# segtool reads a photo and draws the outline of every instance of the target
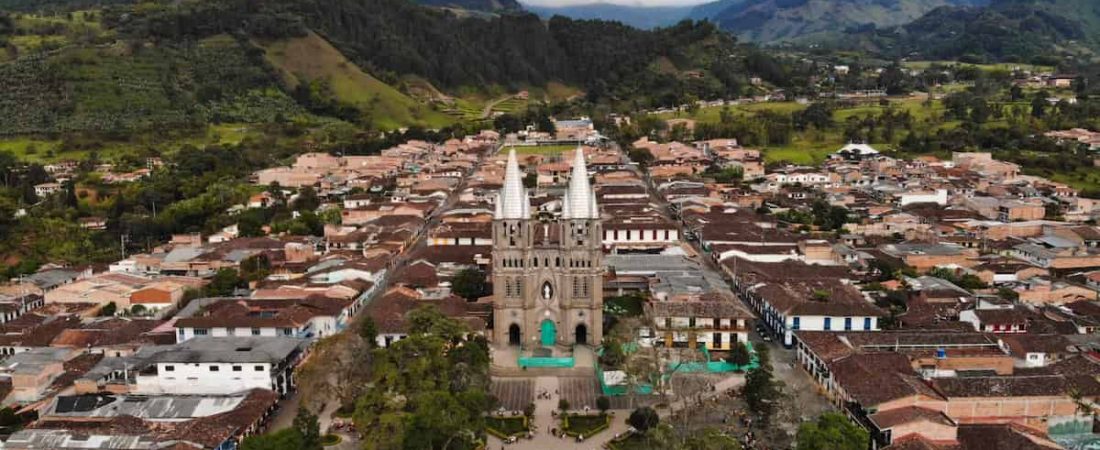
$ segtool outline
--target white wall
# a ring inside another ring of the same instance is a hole
[[[201,337],[246,337],[257,336],[272,337],[283,336],[278,328],[259,328],[259,334],[254,334],[251,328],[228,328],[220,327],[216,328],[208,329],[208,334]],[[195,337],[194,328],[186,327],[184,328],[177,328],[176,333],[177,343],[186,341]]]
[[[157,375],[136,376],[135,394],[209,395],[225,395],[256,388],[274,390],[271,364],[266,363],[157,363]],[[234,366],[241,368],[239,372],[233,370]],[[210,367],[217,367],[217,371],[212,371]],[[262,370],[255,370],[258,366]],[[169,371],[170,366],[173,370]]]
[[[903,194],[900,197],[900,205],[904,206],[917,203],[936,203],[942,205],[946,205],[948,201],[947,189],[938,189],[935,193]]]
[[[673,228],[652,230],[640,230],[632,229],[626,230],[622,229],[618,230],[618,236],[616,239],[615,230],[605,228],[603,232],[603,237],[602,241],[604,245],[609,245],[627,243],[665,243],[679,241],[679,234],[678,230]],[[655,230],[657,234],[657,238],[652,237]],[[664,238],[667,230],[668,238]]]
[[[723,261],[730,258],[735,257],[745,260],[756,262],[769,263],[781,262],[789,260],[800,260],[804,259],[793,250],[789,253],[779,252],[771,254],[746,253],[740,250],[728,250],[719,254],[719,261]]]
[[[866,331],[879,331],[878,317],[868,316],[787,316],[784,321],[786,332],[784,338],[784,345],[789,346],[793,344],[793,336],[794,332],[805,330],[808,331],[825,331],[825,318],[831,319],[830,327],[829,331],[841,332],[848,331],[865,331],[864,325],[865,319],[870,319],[870,329]],[[851,330],[845,330],[845,320],[851,318]],[[799,326],[797,330],[792,327],[794,327],[795,317],[799,317]]]

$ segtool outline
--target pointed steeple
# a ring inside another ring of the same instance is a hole
[[[569,219],[594,219],[599,217],[596,211],[595,194],[590,185],[583,150],[579,145],[575,152],[570,180],[563,206],[563,217]]]
[[[589,204],[590,207],[589,218],[596,219],[600,218],[600,214],[597,203],[597,197],[595,191],[591,189],[591,196]]]
[[[526,190],[523,185],[522,174],[520,170],[514,148],[510,150],[507,162],[504,183],[498,196],[494,219],[525,219],[529,218],[530,205]]]

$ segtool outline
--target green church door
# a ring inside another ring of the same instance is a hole
[[[549,319],[547,319],[542,322],[540,330],[541,330],[541,344],[545,347],[550,347],[554,345],[556,340],[556,327],[553,321]]]

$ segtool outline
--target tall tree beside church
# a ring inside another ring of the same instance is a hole
[[[452,289],[455,294],[468,300],[473,301],[488,294],[488,282],[487,284],[485,273],[480,270],[473,268],[466,268],[457,273],[452,281]]]

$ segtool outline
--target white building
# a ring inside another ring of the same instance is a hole
[[[751,306],[757,311],[761,321],[774,334],[782,338],[783,345],[789,349],[796,344],[794,333],[801,330],[810,331],[879,331],[879,320],[888,314],[867,300],[859,290],[849,285],[834,281],[770,283],[748,287],[747,297]]]
[[[136,394],[154,395],[161,394],[190,395],[227,395],[257,388],[272,390],[281,396],[287,394],[295,385],[293,370],[305,354],[306,340],[284,337],[234,337],[230,338],[200,338],[177,344],[174,349],[160,353],[151,358],[147,366],[137,368],[136,383],[132,390]]]
[[[907,192],[899,195],[899,200],[900,206],[905,206],[910,204],[925,203],[935,203],[941,205],[947,205],[948,201],[948,191],[945,189],[938,189],[932,192],[925,191],[915,192]]]

